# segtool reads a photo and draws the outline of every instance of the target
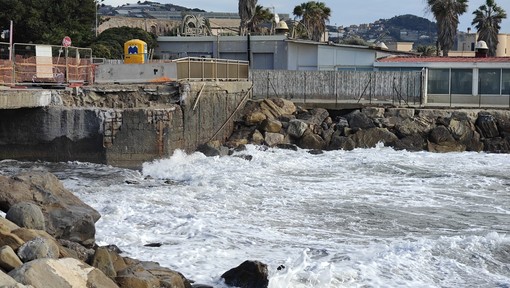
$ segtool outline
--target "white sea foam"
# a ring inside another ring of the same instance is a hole
[[[373,149],[357,149],[353,151],[333,151],[315,156],[304,150],[294,151],[263,148],[249,145],[247,151],[237,153],[253,155],[251,162],[239,157],[206,157],[200,153],[188,155],[180,150],[167,159],[146,163],[141,172],[83,163],[67,163],[60,166],[37,164],[56,173],[66,186],[101,213],[102,217],[96,224],[98,244],[117,244],[127,255],[144,260],[152,260],[181,272],[200,283],[224,287],[219,275],[248,259],[261,261],[269,265],[271,287],[510,287],[510,239],[507,235],[510,221],[510,163],[508,155],[477,153],[450,153],[444,154],[398,151],[379,146]],[[162,247],[147,247],[143,245],[155,242],[162,243]],[[10,171],[23,168],[8,163]]]

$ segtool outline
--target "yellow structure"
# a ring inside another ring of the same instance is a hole
[[[128,41],[124,43],[124,64],[143,64],[148,62],[147,43],[141,40],[137,39],[133,39]]]

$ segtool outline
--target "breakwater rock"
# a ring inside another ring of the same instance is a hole
[[[157,262],[143,261],[120,255],[122,251],[115,245],[99,246],[95,245],[95,223],[100,217],[98,212],[81,201],[69,191],[64,188],[62,184],[53,174],[39,171],[26,173],[9,177],[0,175],[0,210],[6,213],[4,218],[0,216],[0,286],[11,288],[29,288],[68,287],[85,288],[90,287],[113,288],[135,288],[158,287],[173,288],[212,287],[194,283],[179,272],[160,266]],[[224,279],[245,287],[267,287],[267,269],[263,263],[249,261],[225,274]],[[265,283],[265,286],[250,286],[250,283]]]
[[[225,145],[235,147],[244,144],[254,144],[285,148],[299,147],[303,149],[320,150],[351,150],[355,148],[369,148],[381,143],[399,150],[442,152],[482,151],[500,153],[510,153],[510,110],[450,109],[402,108],[367,107],[360,110],[330,111],[320,108],[304,109],[285,99],[267,99],[258,101],[251,101],[247,103],[233,133]]]

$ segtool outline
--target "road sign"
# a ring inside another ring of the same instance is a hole
[[[65,36],[62,41],[62,46],[67,47],[71,46],[72,42],[70,37],[69,36]]]

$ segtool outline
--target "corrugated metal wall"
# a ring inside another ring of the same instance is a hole
[[[253,82],[253,99],[259,99],[276,97],[297,100],[305,102],[321,101],[328,102],[394,102],[398,101],[413,104],[420,104],[422,97],[422,73],[413,71],[309,71],[268,70],[250,70],[250,77]]]

